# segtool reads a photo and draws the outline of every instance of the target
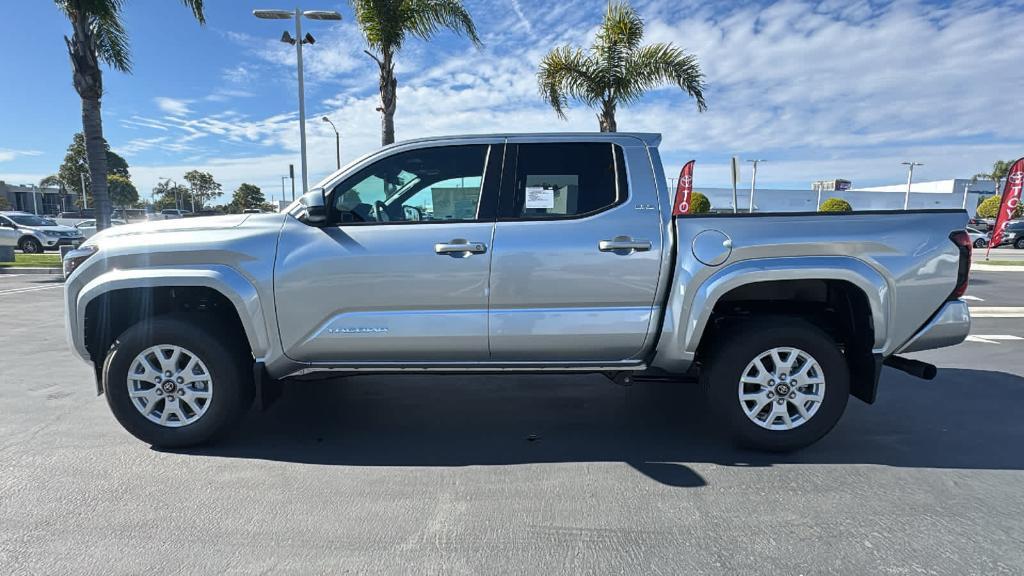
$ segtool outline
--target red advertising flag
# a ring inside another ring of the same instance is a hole
[[[673,209],[672,216],[681,216],[689,213],[693,188],[692,183],[692,177],[695,160],[692,160],[684,165],[680,172]]]
[[[1003,236],[1005,227],[1011,219],[1014,212],[1020,202],[1021,192],[1024,185],[1024,157],[1014,162],[1008,173],[1000,207],[986,253],[986,259],[992,246],[998,246]]]

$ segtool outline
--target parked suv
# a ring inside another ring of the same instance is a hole
[[[1024,220],[1012,221],[1006,224],[999,246],[1010,245],[1018,249],[1024,249]]]
[[[78,246],[84,239],[82,233],[74,227],[61,225],[52,220],[27,212],[15,212],[0,212],[0,226],[18,231],[20,235],[17,246],[25,253],[41,253],[47,249],[56,249],[62,245]]]

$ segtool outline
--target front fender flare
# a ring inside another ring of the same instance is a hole
[[[235,269],[221,265],[205,265],[201,267],[184,266],[156,267],[141,269],[113,270],[100,275],[88,282],[80,291],[74,304],[76,324],[72,334],[75,350],[84,358],[89,359],[89,353],[85,346],[85,329],[84,312],[89,303],[97,297],[108,292],[121,289],[193,286],[210,288],[224,295],[234,306],[243,327],[254,356],[258,359],[266,355],[271,347],[259,295],[254,285]]]

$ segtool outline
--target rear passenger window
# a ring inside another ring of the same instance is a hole
[[[519,144],[515,184],[515,199],[512,212],[513,217],[523,219],[566,218],[591,214],[611,207],[625,200],[627,194],[622,149],[607,143],[553,143],[549,144]]]

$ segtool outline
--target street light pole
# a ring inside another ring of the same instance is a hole
[[[969,191],[972,186],[972,182],[968,181],[965,185],[965,190],[963,198],[962,207],[962,209],[966,209],[967,199]]]
[[[908,174],[907,187],[905,197],[904,210],[908,210],[909,206],[909,199],[911,191],[912,179],[913,175],[914,167],[919,166],[923,166],[923,164],[921,163],[910,161],[912,162],[902,162],[902,164],[908,166]]]
[[[749,160],[747,161],[753,164],[753,169],[750,195],[748,212],[751,213],[753,212],[754,204],[754,200],[756,185],[757,167],[760,162],[764,162],[767,160],[759,159]]]
[[[299,109],[301,167],[303,194],[308,188],[307,156],[306,147],[303,62],[302,44],[312,44],[316,41],[310,34],[302,35],[301,26],[301,21],[303,17],[313,20],[341,20],[341,14],[335,11],[322,11],[318,10],[306,11],[297,8],[293,10],[254,10],[253,15],[258,18],[265,19],[287,19],[294,18],[296,38],[292,38],[287,31],[282,35],[281,41],[295,46],[297,58],[298,91]]]
[[[337,169],[340,169],[340,134],[338,130],[331,120],[327,116],[323,116],[322,121],[330,124],[336,135],[336,157]]]
[[[88,209],[87,195],[85,187],[85,173],[81,171],[80,176],[81,183],[82,205],[83,209]]]

